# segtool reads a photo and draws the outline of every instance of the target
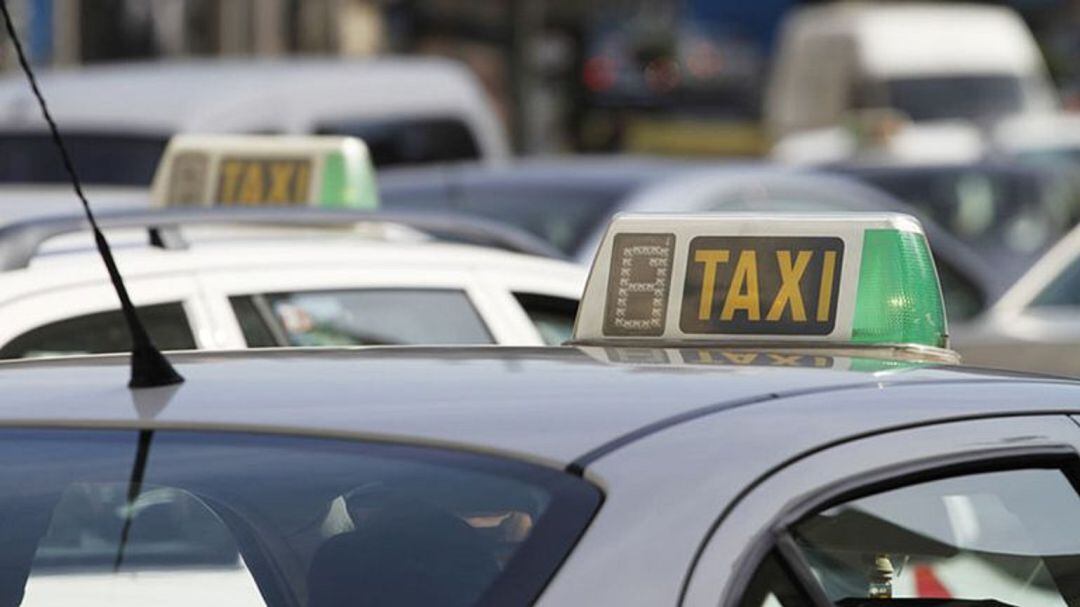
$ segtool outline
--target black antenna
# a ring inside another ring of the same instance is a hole
[[[134,388],[163,386],[179,383],[184,380],[156,347],[139,318],[129,296],[108,244],[97,224],[59,130],[49,111],[14,26],[6,0],[0,0],[0,10],[3,14],[6,28],[17,54],[20,65],[27,78],[44,118],[48,124],[50,131],[74,190],[81,203],[95,240],[96,245],[106,267],[112,284],[120,300],[122,312],[132,339],[131,372],[129,387]]]

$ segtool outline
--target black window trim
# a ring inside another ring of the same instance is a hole
[[[720,605],[724,607],[737,607],[758,568],[770,554],[777,554],[781,563],[793,576],[793,581],[810,600],[813,607],[835,607],[824,594],[811,571],[809,565],[795,545],[789,528],[816,512],[860,498],[925,482],[974,474],[1029,469],[1047,469],[1060,471],[1080,496],[1080,456],[1071,444],[1059,443],[1036,446],[987,448],[914,460],[861,473],[834,482],[804,496],[785,507],[743,553],[739,566],[722,594]]]

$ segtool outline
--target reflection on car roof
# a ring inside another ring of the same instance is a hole
[[[0,423],[11,425],[52,425],[137,426],[248,430],[340,436],[360,436],[453,445],[520,455],[534,460],[566,462],[601,445],[648,426],[758,400],[765,402],[785,394],[817,393],[861,387],[875,392],[892,385],[933,382],[1051,382],[1040,378],[1017,379],[960,369],[911,366],[890,362],[862,367],[836,360],[829,369],[770,365],[768,360],[715,358],[718,364],[676,365],[653,360],[614,362],[578,348],[366,348],[350,350],[284,350],[238,353],[176,353],[169,356],[188,381],[177,387],[130,392],[126,387],[128,356],[118,355],[1,363],[0,376],[5,395],[0,411]],[[804,431],[827,433],[828,425]],[[828,413],[828,399],[822,400],[822,416]]]

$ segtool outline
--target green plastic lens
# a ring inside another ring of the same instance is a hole
[[[321,206],[331,208],[356,208],[373,209],[379,206],[377,190],[374,177],[374,170],[369,161],[352,162],[340,151],[328,155],[324,164],[322,184],[320,199]]]
[[[947,328],[940,286],[930,250],[924,236],[918,233],[885,229],[872,229],[865,232],[852,332],[852,340],[857,343],[884,344],[919,344],[937,347],[947,347]]]

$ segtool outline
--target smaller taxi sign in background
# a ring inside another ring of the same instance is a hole
[[[175,135],[167,147],[156,172],[152,186],[152,197],[156,206],[295,206],[309,205],[333,208],[377,208],[379,203],[374,171],[366,145],[357,138],[328,136],[196,135]]]
[[[312,162],[303,158],[257,158],[234,156],[226,156],[221,159],[215,198],[221,206],[296,205],[307,204],[310,200]]]
[[[831,237],[777,237],[699,236],[690,242],[679,326],[684,333],[701,334],[829,335],[834,329],[844,247],[842,239]]]

